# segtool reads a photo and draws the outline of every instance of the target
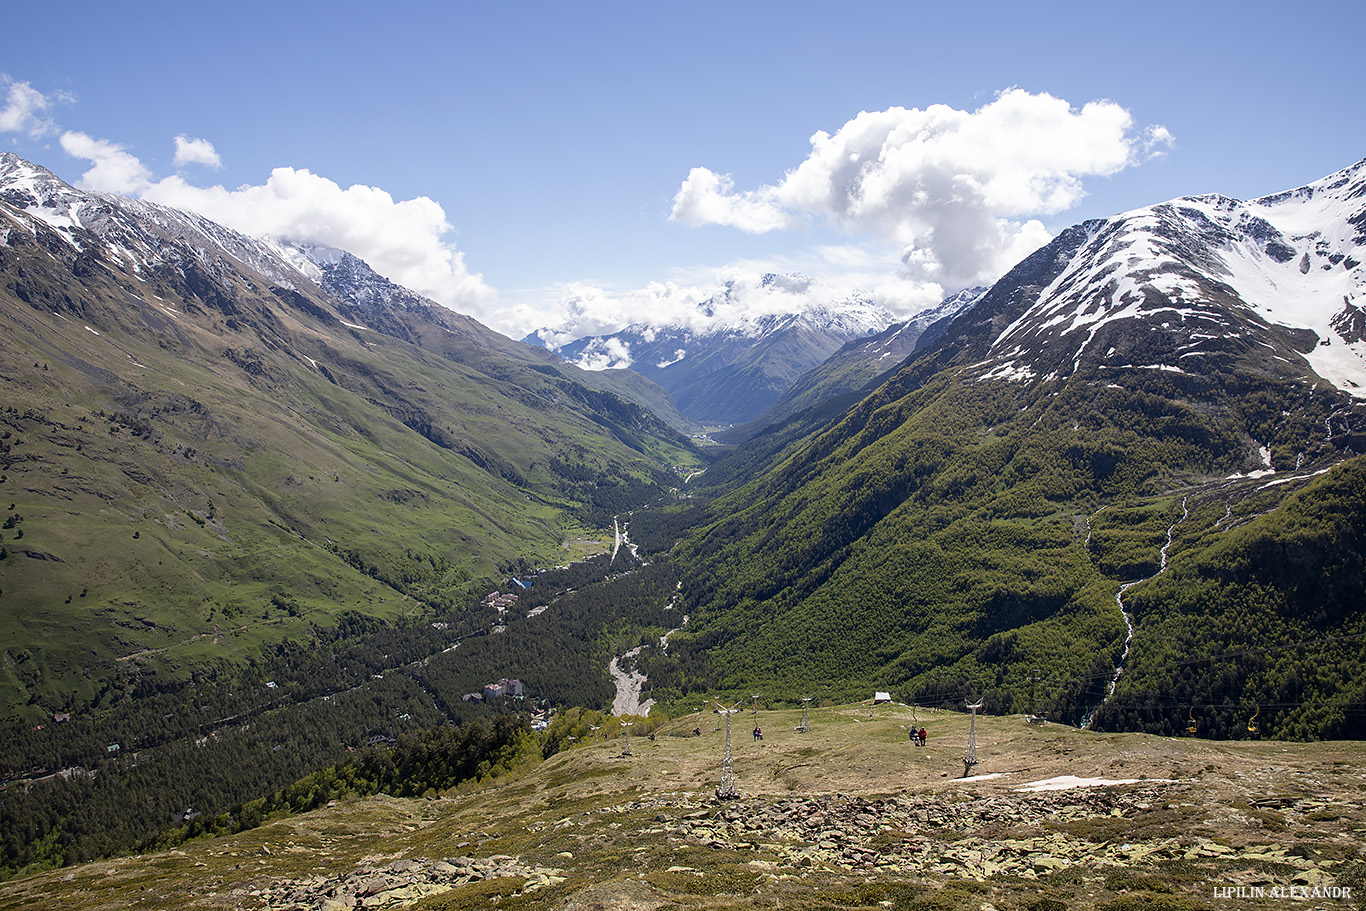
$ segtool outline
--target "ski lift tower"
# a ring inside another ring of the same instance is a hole
[[[718,701],[717,713],[725,717],[725,737],[720,784],[716,788],[716,797],[721,800],[737,798],[739,795],[735,785],[731,739],[731,716],[740,711],[739,703],[729,708],[723,708]]]
[[[625,740],[624,747],[622,755],[626,757],[632,756],[629,734],[630,729],[635,722],[622,721],[620,722]]]
[[[975,722],[978,710],[984,707],[984,700],[980,699],[976,702],[965,706],[972,711],[972,716],[968,744],[964,756],[965,769],[963,777],[967,777],[972,767],[978,763],[975,739]]]
[[[802,697],[803,709],[803,713],[801,725],[796,728],[796,732],[805,733],[809,732],[809,705],[813,698],[812,696]]]
[[[595,742],[598,740],[598,736],[597,732],[601,729],[601,725],[594,725],[590,727],[590,739]]]
[[[757,701],[761,696],[763,694],[751,694],[752,704],[752,711],[753,715],[757,718]]]

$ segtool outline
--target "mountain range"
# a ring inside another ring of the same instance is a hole
[[[587,336],[551,348],[569,362],[611,371],[627,367],[663,387],[681,411],[698,424],[713,427],[747,423],[758,418],[807,373],[847,343],[881,332],[894,321],[891,314],[868,299],[856,297],[815,304],[801,303],[796,310],[723,319],[717,315],[735,312],[736,286],[732,281],[717,295],[696,305],[695,319],[660,326],[641,322],[609,335]],[[764,290],[809,296],[819,284],[807,276],[767,274],[761,282]],[[539,346],[553,335],[546,329],[525,337],[524,341]]]
[[[973,304],[988,289],[975,287],[952,294],[935,306],[922,311],[909,319],[896,322],[879,332],[852,339],[819,364],[804,373],[757,419],[751,422],[751,429],[781,422],[799,413],[845,396],[869,390],[871,386],[879,385],[878,378],[891,373],[916,349],[925,333],[938,324],[946,324],[950,318]]]

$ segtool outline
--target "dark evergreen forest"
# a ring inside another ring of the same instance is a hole
[[[0,741],[0,768],[7,783],[0,793],[0,874],[79,862],[156,844],[166,830],[189,819],[184,837],[241,829],[264,812],[309,803],[286,787],[328,767],[349,784],[323,787],[317,793],[409,793],[450,787],[510,743],[507,724],[524,729],[531,709],[606,705],[615,693],[605,668],[612,657],[658,637],[681,622],[671,604],[679,580],[668,562],[640,563],[623,550],[615,561],[607,554],[562,568],[518,575],[530,587],[508,584],[520,599],[501,619],[481,603],[395,625],[350,613],[309,641],[284,643],[246,666],[202,673],[185,683],[159,685],[155,678],[130,676],[107,710],[73,714],[67,722],[10,729]],[[525,697],[491,705],[462,699],[503,676],[523,681]],[[424,751],[448,757],[438,762],[411,758]]]

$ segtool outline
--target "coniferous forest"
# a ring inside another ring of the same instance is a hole
[[[419,794],[490,774],[480,763],[501,767],[533,741],[525,719],[532,708],[606,705],[614,693],[605,670],[612,657],[658,638],[682,621],[672,604],[678,576],[666,561],[642,565],[624,553],[614,562],[609,555],[530,575],[514,611],[492,624],[483,605],[394,626],[352,616],[312,643],[280,645],[260,660],[159,689],[151,677],[127,681],[126,692],[102,713],[77,713],[64,723],[9,729],[0,756],[7,785],[0,793],[0,828],[5,842],[0,868],[6,872],[72,863],[153,845],[159,840],[240,830],[275,809],[309,809],[315,802],[351,793]],[[524,697],[487,703],[463,700],[502,677],[521,680]]]

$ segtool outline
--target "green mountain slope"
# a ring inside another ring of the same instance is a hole
[[[1160,264],[1152,281],[1136,266],[1131,298],[1116,295],[1126,277],[1104,263],[1110,248],[1127,249],[1139,228],[1122,219],[1073,229],[1023,263],[878,390],[800,442],[778,430],[743,447],[707,473],[743,485],[713,503],[674,556],[692,569],[685,591],[693,621],[652,668],[671,694],[688,692],[690,666],[734,692],[865,694],[876,687],[942,705],[985,694],[994,711],[1027,711],[1031,693],[1058,718],[1076,724],[1104,702],[1090,724],[1184,730],[1191,702],[1275,703],[1261,717],[1286,736],[1360,736],[1366,719],[1360,640],[1366,589],[1359,538],[1348,532],[1361,504],[1363,404],[1317,377],[1299,352],[1317,344],[1312,334],[1266,321],[1200,267],[1217,273],[1230,242],[1200,244],[1163,222],[1157,237],[1196,264]],[[1203,296],[1197,305],[1160,289],[1179,275]],[[1074,332],[1043,306],[1067,294],[1066,313],[1083,330]],[[1342,645],[1326,650],[1301,644],[1327,638]],[[1125,583],[1141,583],[1121,601],[1116,598]],[[1038,341],[1001,345],[1009,335]]]
[[[46,181],[35,191],[9,190],[0,210],[0,378],[5,394],[0,419],[0,507],[7,508],[0,538],[0,632],[6,644],[0,675],[0,704],[34,717],[90,703],[126,672],[183,675],[191,667],[252,657],[266,641],[310,636],[344,609],[389,619],[466,602],[504,562],[558,563],[570,528],[610,526],[611,515],[675,484],[672,468],[700,463],[688,442],[638,405],[582,383],[551,356],[496,335],[473,321],[429,304],[376,309],[333,296],[282,262],[262,265],[245,238],[213,242],[181,213],[84,194]],[[88,226],[55,227],[29,213],[56,199],[74,199]]]
[[[1256,717],[1259,726],[1275,718],[1286,735],[1297,738],[1359,736],[1366,721],[1366,683],[1362,656],[1366,649],[1366,616],[1361,599],[1366,572],[1366,458],[1357,456],[1278,504],[1261,490],[1244,499],[1217,492],[1189,502],[1193,520],[1178,527],[1171,570],[1138,589],[1129,600],[1145,634],[1136,643],[1123,686],[1097,719],[1111,728],[1145,728],[1178,734],[1192,717],[1201,731],[1212,736],[1248,736],[1244,722]]]

